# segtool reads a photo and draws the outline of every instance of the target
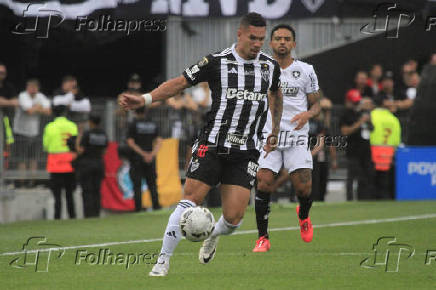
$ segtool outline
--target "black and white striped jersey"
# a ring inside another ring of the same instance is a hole
[[[279,90],[280,74],[280,68],[278,64],[273,58],[261,51],[254,60],[246,60],[241,58],[236,51],[235,45],[218,53],[208,55],[198,63],[189,67],[182,74],[192,86],[200,82],[208,82],[211,91],[212,103],[211,108],[207,115],[207,121],[201,133],[202,138],[213,144],[220,146],[242,150],[249,150],[258,148],[258,142],[262,137],[262,132],[267,118],[268,102],[267,94],[268,90],[275,91]]]

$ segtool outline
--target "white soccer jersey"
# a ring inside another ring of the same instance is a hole
[[[303,140],[307,145],[307,138],[309,130],[309,125],[307,122],[302,129],[296,131],[293,129],[297,126],[297,122],[291,123],[291,119],[296,115],[300,113],[308,110],[307,94],[315,92],[319,90],[318,81],[317,77],[314,71],[313,66],[298,60],[294,60],[292,64],[286,68],[281,70],[281,75],[280,79],[283,96],[283,112],[280,126],[279,143],[279,148],[285,148],[294,146],[296,142],[301,143]],[[265,138],[271,131],[272,123],[270,111],[268,109],[268,116],[264,131]]]

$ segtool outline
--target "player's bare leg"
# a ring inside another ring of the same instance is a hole
[[[229,235],[232,233],[241,225],[244,214],[250,198],[250,190],[244,187],[237,185],[224,185],[226,184],[220,186],[223,213],[222,215],[216,224],[214,230],[209,238],[203,242],[203,244],[199,252],[199,259],[201,263],[205,264],[210,262],[214,258],[219,235]]]
[[[306,242],[310,242],[313,237],[313,230],[309,215],[309,211],[311,207],[312,203],[312,199],[310,198],[312,186],[312,178],[311,169],[306,168],[302,168],[294,171],[290,174],[291,181],[294,188],[298,197],[300,205],[296,207],[300,225],[300,231],[302,239]]]
[[[152,276],[165,276],[168,274],[170,258],[181,239],[181,233],[179,224],[181,215],[186,208],[195,206],[202,203],[204,199],[211,187],[208,185],[198,180],[187,178],[185,184],[184,191],[184,195],[171,215],[170,215],[168,223],[164,234],[162,246],[157,264],[153,268],[149,275]]]
[[[275,180],[274,172],[272,170],[264,168],[260,168],[257,174],[257,181],[255,201],[255,205],[256,219],[258,231],[258,239],[252,252],[265,252],[270,249],[270,245],[268,233],[268,221],[270,210],[270,203],[271,195],[274,191],[274,188],[273,188]]]

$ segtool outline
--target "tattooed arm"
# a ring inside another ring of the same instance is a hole
[[[306,124],[308,120],[318,115],[321,111],[320,100],[321,99],[319,91],[318,91],[311,93],[307,94],[307,97],[310,105],[310,109],[295,116],[294,117],[291,121],[292,122],[298,122],[297,127],[296,125],[295,130],[300,130]]]
[[[280,123],[282,115],[283,107],[283,98],[282,91],[279,89],[275,91],[269,91],[268,95],[268,99],[270,107],[269,108],[271,113],[272,121],[272,135],[278,136],[280,128]]]

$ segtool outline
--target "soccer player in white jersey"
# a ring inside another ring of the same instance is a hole
[[[269,153],[266,157],[264,151],[259,157],[259,169],[257,175],[257,182],[255,202],[256,219],[259,237],[252,252],[266,252],[271,248],[268,233],[268,217],[270,210],[270,198],[275,177],[283,165],[287,169],[299,200],[299,206],[297,206],[297,213],[299,220],[301,236],[305,242],[310,242],[313,237],[313,228],[308,214],[312,203],[311,196],[311,182],[312,158],[308,144],[309,119],[319,114],[320,110],[318,81],[312,65],[292,58],[291,53],[296,46],[295,31],[290,25],[282,24],[274,27],[271,33],[270,46],[273,52],[274,59],[279,63],[281,70],[281,88],[283,96],[283,112],[280,127],[277,150]],[[265,132],[269,131],[271,127],[271,119],[268,115]]]

